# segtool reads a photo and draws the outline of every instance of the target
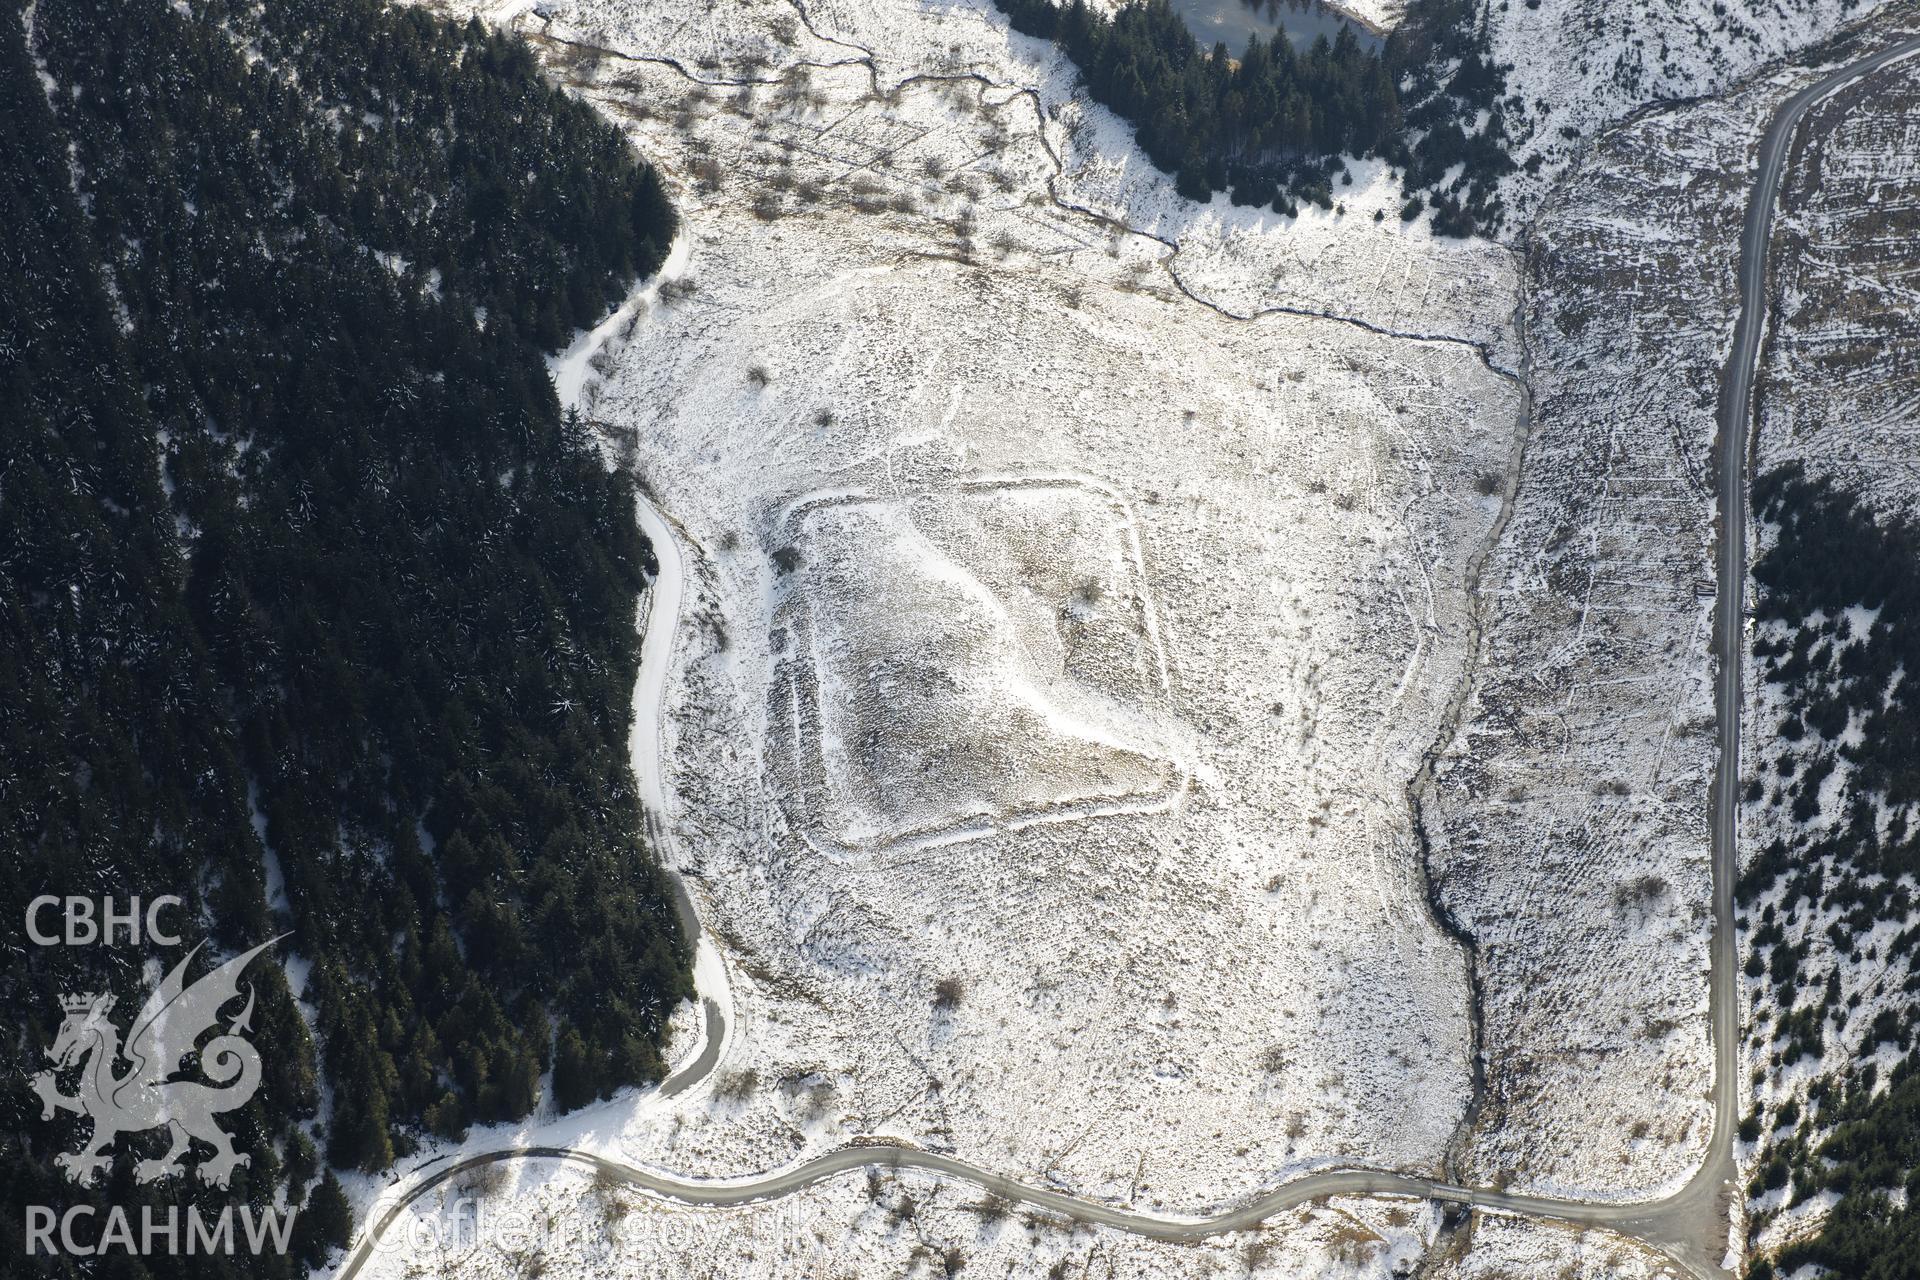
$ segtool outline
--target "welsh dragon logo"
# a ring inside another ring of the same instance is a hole
[[[250,1165],[250,1156],[236,1153],[214,1116],[244,1106],[259,1088],[262,1068],[258,1052],[240,1033],[249,1031],[255,996],[249,986],[245,1009],[199,1051],[199,1067],[210,1082],[171,1079],[204,1032],[217,1026],[220,1010],[240,995],[238,978],[249,962],[280,938],[275,938],[227,961],[189,987],[184,973],[201,946],[197,946],[167,974],[136,1015],[123,1050],[118,1027],[108,1017],[116,1001],[112,994],[72,994],[61,997],[65,1017],[48,1055],[56,1066],[33,1076],[32,1086],[43,1102],[43,1120],[64,1109],[93,1119],[93,1133],[79,1151],[62,1154],[54,1161],[75,1184],[87,1185],[112,1162],[111,1148],[119,1135],[166,1127],[173,1143],[162,1158],[139,1161],[134,1170],[137,1182],[149,1183],[179,1175],[193,1139],[215,1150],[196,1170],[202,1183],[226,1188],[236,1167]],[[56,1072],[81,1064],[77,1094],[60,1094]],[[115,1074],[123,1056],[129,1068]]]

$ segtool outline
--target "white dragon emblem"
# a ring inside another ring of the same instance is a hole
[[[250,961],[279,938],[274,938],[220,965],[191,986],[185,985],[185,969],[200,949],[198,945],[164,977],[135,1018],[123,1052],[118,1028],[107,1019],[116,997],[94,993],[62,996],[64,1019],[47,1056],[57,1065],[32,1077],[32,1086],[43,1102],[43,1120],[64,1109],[93,1119],[93,1133],[79,1151],[59,1155],[55,1162],[75,1184],[87,1185],[112,1162],[111,1147],[120,1134],[167,1127],[173,1144],[164,1157],[137,1162],[135,1180],[147,1184],[180,1174],[193,1138],[213,1147],[215,1154],[199,1163],[200,1181],[225,1189],[236,1167],[251,1164],[249,1155],[235,1153],[228,1135],[214,1122],[214,1115],[242,1107],[260,1087],[262,1061],[252,1044],[237,1033],[249,1030],[255,997],[249,987],[245,1010],[201,1050],[198,1065],[212,1083],[170,1079],[204,1032],[217,1024],[220,1009],[239,996],[238,977]],[[56,1073],[81,1063],[77,1094],[60,1094]],[[119,1076],[114,1073],[122,1054],[130,1067]]]

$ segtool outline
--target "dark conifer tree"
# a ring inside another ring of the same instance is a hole
[[[675,222],[660,180],[592,110],[544,82],[520,41],[374,0],[38,0],[7,0],[0,39],[0,552],[0,819],[10,859],[0,911],[17,922],[38,894],[184,895],[187,940],[231,951],[290,930],[275,950],[311,966],[299,1005],[278,969],[255,962],[253,1030],[267,1066],[260,1094],[234,1121],[254,1160],[235,1189],[255,1204],[309,1201],[301,1256],[341,1240],[337,1184],[309,1188],[318,1161],[377,1171],[422,1139],[529,1112],[558,1032],[589,1071],[578,1100],[657,1078],[667,1013],[691,991],[688,949],[648,848],[626,759],[638,598],[651,557],[634,524],[630,481],[606,471],[582,424],[562,421],[543,356],[607,310],[662,259]],[[0,1001],[25,1035],[0,1049],[0,1113],[22,1141],[0,1164],[10,1224],[23,1205],[76,1198],[50,1160],[78,1140],[68,1121],[42,1124],[26,1084],[59,1016],[60,991],[104,989],[134,1009],[145,996],[140,955],[65,947],[0,970]],[[293,1276],[299,1259],[151,1260],[127,1274]],[[191,1191],[139,1189],[157,1204]]]

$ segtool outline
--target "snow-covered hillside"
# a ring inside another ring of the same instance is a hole
[[[1108,1198],[1192,1208],[1357,1151],[1393,1165],[1436,1160],[1465,1096],[1465,985],[1459,954],[1428,920],[1403,792],[1464,664],[1462,570],[1490,530],[1517,426],[1518,396],[1466,342],[1392,339],[1347,322],[1279,315],[1235,321],[1173,287],[1163,245],[1052,204],[1044,186],[1053,164],[1029,99],[974,82],[917,82],[877,99],[861,70],[812,75],[816,98],[694,108],[689,166],[711,162],[717,188],[695,197],[687,290],[619,349],[593,415],[637,428],[641,470],[694,549],[704,627],[687,641],[668,741],[714,924],[750,979],[730,1069],[760,1081],[736,1117],[691,1127],[676,1158],[730,1173],[876,1128]],[[628,75],[619,98],[663,117],[680,84],[653,71]],[[787,1114],[794,1089],[819,1100],[808,1123]]]
[[[1658,1196],[1693,1172],[1708,1136],[1707,974],[1713,397],[1733,310],[1734,239],[1758,129],[1805,73],[1780,74],[1727,101],[1652,112],[1589,154],[1543,208],[1526,264],[1496,244],[1443,240],[1397,218],[1398,186],[1381,165],[1358,165],[1335,210],[1290,217],[1181,200],[1048,45],[1014,36],[987,4],[580,2],[517,18],[563,75],[673,175],[688,229],[686,270],[613,335],[582,395],[680,531],[690,581],[665,716],[668,793],[704,918],[735,979],[731,1034],[714,1080],[667,1106],[619,1100],[568,1129],[579,1142],[684,1176],[743,1177],[879,1134],[1120,1206],[1197,1214],[1318,1167],[1357,1162],[1604,1200]],[[1392,1274],[1423,1249],[1436,1276],[1670,1274],[1630,1241],[1505,1220],[1458,1227],[1413,1206],[1335,1204],[1192,1253],[1029,1220],[913,1177],[841,1178],[783,1201],[813,1235],[849,1236],[849,1272],[939,1274],[950,1252],[1023,1275],[1108,1263],[1116,1274]],[[1615,15],[1546,3],[1492,14],[1533,119],[1539,193],[1592,129],[1662,92],[1649,77],[1581,69],[1579,48],[1635,47]],[[1842,11],[1824,4],[1740,48],[1660,60],[1699,93],[1833,27]],[[619,1256],[739,1269],[739,1241],[704,1232],[678,1251],[642,1239]],[[521,1185],[561,1219],[616,1197],[583,1178],[531,1176]],[[1479,1008],[1463,952],[1429,909],[1429,889],[1478,943]],[[1438,746],[1437,780],[1415,827],[1408,789]],[[1472,1112],[1475,1043],[1488,1071],[1481,1109]]]
[[[1487,1111],[1466,1165],[1477,1175],[1584,1194],[1648,1195],[1690,1174],[1707,1136],[1711,1074],[1705,1030],[1707,834],[1702,798],[1713,763],[1709,605],[1713,597],[1715,400],[1733,322],[1739,229],[1759,134],[1776,107],[1828,65],[1873,47],[1862,37],[1823,60],[1774,72],[1734,96],[1652,110],[1612,133],[1568,175],[1539,215],[1529,248],[1528,337],[1535,420],[1518,508],[1490,575],[1496,610],[1473,719],[1442,775],[1445,845],[1438,859],[1446,899],[1481,943],[1490,1075]],[[1894,298],[1903,241],[1842,228],[1879,217],[1866,201],[1897,201],[1903,125],[1862,118],[1821,148],[1850,182],[1837,213],[1809,220],[1790,188],[1781,244],[1794,244],[1786,304],[1807,329],[1790,328],[1775,359],[1793,361],[1789,395],[1771,398],[1760,440],[1760,471],[1788,457],[1823,457],[1878,492],[1909,489],[1899,358],[1870,354],[1907,323]],[[1762,706],[1749,718],[1750,733],[1771,737],[1782,716]],[[1913,25],[1911,8],[1871,33],[1882,44]],[[1859,253],[1883,265],[1863,275],[1838,261]],[[1742,835],[1748,853],[1771,838],[1763,828]],[[1858,91],[1833,106],[1835,116],[1861,101]],[[1836,388],[1829,367],[1849,370]]]
[[[1523,424],[1511,332],[1517,263],[1497,246],[1440,240],[1397,217],[1391,179],[1363,168],[1339,210],[1289,219],[1182,203],[1046,45],[1011,35],[991,8],[842,3],[794,8],[580,5],[521,21],[552,61],[674,176],[691,254],[684,274],[596,359],[586,412],[631,439],[640,474],[684,535],[691,581],[667,714],[668,781],[703,914],[734,971],[734,1026],[717,1076],[677,1105],[602,1116],[592,1140],[637,1161],[705,1177],[764,1172],[864,1133],[888,1134],[1117,1204],[1194,1213],[1331,1162],[1435,1170],[1469,1099],[1468,987],[1463,954],[1432,919],[1405,792],[1468,670],[1466,576],[1493,536]],[[1325,1246],[1388,1268],[1412,1238],[1359,1226],[1264,1246],[1299,1261]]]
[[[1504,0],[1486,9],[1492,56],[1509,70],[1509,129],[1518,142],[1514,158],[1526,166],[1509,180],[1510,201],[1524,212],[1531,210],[1550,184],[1610,124],[1649,103],[1703,97],[1725,91],[1764,65],[1815,45],[1848,24],[1858,22],[1885,7],[1889,0],[1665,0],[1661,3],[1618,3],[1614,0]]]

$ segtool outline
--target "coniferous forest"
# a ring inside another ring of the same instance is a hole
[[[1802,1273],[1804,1268],[1864,1280],[1910,1280],[1920,1274],[1920,983],[1911,970],[1920,927],[1897,928],[1913,916],[1912,883],[1920,867],[1920,838],[1904,814],[1920,796],[1920,687],[1903,674],[1920,668],[1920,527],[1886,516],[1796,464],[1765,474],[1753,487],[1756,516],[1778,531],[1774,544],[1754,565],[1758,622],[1774,626],[1755,643],[1756,679],[1779,688],[1788,714],[1773,730],[1778,751],[1748,782],[1747,802],[1785,812],[1789,835],[1774,838],[1751,858],[1738,887],[1748,941],[1747,979],[1772,990],[1773,1021],[1757,1013],[1751,1034],[1769,1046],[1777,1069],[1806,1072],[1836,1048],[1844,1068],[1812,1077],[1805,1106],[1756,1107],[1743,1119],[1741,1138],[1760,1145],[1765,1156],[1747,1194],[1784,1197],[1773,1212],[1831,1193],[1835,1203],[1817,1227],[1749,1271],[1756,1280]]]
[[[659,1077],[665,1018],[690,991],[689,949],[642,831],[628,748],[639,594],[652,560],[634,524],[632,491],[559,408],[542,359],[660,264],[675,221],[658,179],[611,127],[543,81],[523,44],[375,1],[8,0],[0,31],[0,255],[0,804],[9,873],[0,882],[9,947],[0,1000],[25,1037],[0,1049],[0,1128],[17,1137],[0,1160],[0,1249],[31,1274],[77,1274],[82,1262],[24,1258],[23,1204],[156,1204],[307,1201],[291,1257],[115,1260],[114,1275],[295,1275],[347,1234],[345,1201],[326,1166],[378,1171],[422,1140],[528,1114],[548,1069],[564,1106]],[[107,1179],[82,1192],[52,1166],[88,1132],[84,1117],[45,1119],[26,1080],[43,1066],[66,991],[111,990],[129,1013],[186,946],[24,946],[25,906],[39,894],[187,899],[172,925],[226,954],[290,931],[274,952],[302,982],[312,1030],[278,965],[256,962],[247,974],[265,1081],[250,1105],[222,1119],[252,1161],[223,1193],[187,1180],[135,1187],[129,1158],[161,1155],[165,1131],[127,1137]]]
[[[1283,33],[1265,41],[1255,35],[1243,50],[1200,49],[1185,21],[1163,0],[1131,0],[1109,17],[1079,0],[995,0],[1018,32],[1054,40],[1077,66],[1092,98],[1133,124],[1140,146],[1157,167],[1175,176],[1180,193],[1199,202],[1222,190],[1238,205],[1267,205],[1291,215],[1303,200],[1332,208],[1341,156],[1379,155],[1401,169],[1410,198],[1404,216],[1411,218],[1432,201],[1437,232],[1459,236],[1499,225],[1502,215],[1496,182],[1512,169],[1501,108],[1505,76],[1485,55],[1471,0],[1414,0],[1398,28],[1376,49],[1364,49],[1350,27],[1299,52]],[[1437,190],[1454,165],[1462,166],[1459,190]],[[1486,115],[1473,132],[1462,126]]]

